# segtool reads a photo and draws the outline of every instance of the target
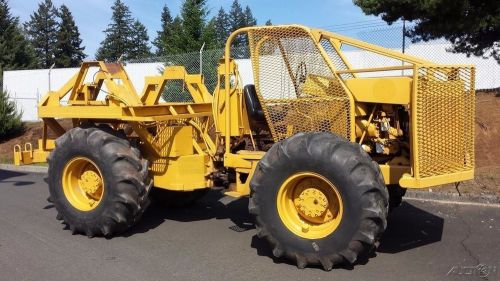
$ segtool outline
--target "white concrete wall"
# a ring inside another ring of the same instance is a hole
[[[451,45],[443,42],[434,44],[413,44],[406,49],[406,53],[442,64],[472,64],[476,66],[476,89],[487,89],[500,87],[500,65],[492,58],[486,59],[451,53],[445,51]],[[4,71],[4,88],[10,94],[10,98],[15,101],[19,109],[23,111],[23,121],[37,120],[36,106],[38,101],[49,89],[49,70],[17,70],[17,71]],[[163,65],[162,63],[135,63],[126,65],[126,70],[138,93],[142,92],[144,85],[144,77],[158,74]],[[400,65],[399,61],[389,61],[380,56],[352,50],[344,52],[354,68]],[[52,90],[58,89],[77,72],[79,68],[69,68],[65,69],[52,69],[51,74],[50,84]],[[244,86],[253,83],[253,73],[250,59],[237,60]],[[394,73],[387,72],[383,75],[398,75],[402,72],[398,71]],[[88,80],[92,79],[92,69],[90,70]]]

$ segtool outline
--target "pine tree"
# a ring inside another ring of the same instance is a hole
[[[203,32],[205,25],[207,12],[206,7],[206,0],[185,0],[181,8],[182,23],[183,37],[184,41],[182,46],[184,50],[188,52],[191,51],[199,50],[203,43]]]
[[[68,7],[63,4],[60,8],[59,11],[60,22],[57,34],[57,40],[55,44],[55,62],[57,67],[78,67],[85,57],[84,50],[86,48],[81,46],[82,42],[78,28]]]
[[[500,1],[482,1],[460,0],[404,1],[382,0],[354,0],[353,3],[361,8],[365,14],[379,16],[389,24],[402,19],[416,23],[407,30],[407,34],[414,42],[431,40],[442,38],[449,40],[452,44],[451,51],[473,55],[486,57],[490,56],[496,59],[500,64]]]
[[[181,17],[180,16],[176,16],[173,21],[172,24],[172,39],[167,42],[166,46],[167,54],[175,54],[179,53],[187,51],[186,50],[184,44],[184,40],[183,21]]]
[[[215,19],[215,34],[216,36],[217,46],[222,47],[224,46],[226,41],[230,34],[230,27],[229,20],[228,16],[223,8],[221,7],[216,18]]]
[[[0,80],[0,90],[1,86],[2,73],[4,70],[30,68],[35,66],[36,62],[33,49],[27,39],[22,29],[19,24],[19,19],[11,15],[9,7],[6,0],[0,0]]]
[[[49,68],[55,61],[55,44],[56,42],[58,25],[57,20],[57,10],[53,5],[51,0],[45,0],[40,3],[37,10],[30,16],[30,20],[25,24],[25,28],[32,44],[35,50],[35,53],[38,58],[39,62],[38,66],[42,68]]]
[[[255,26],[257,24],[257,20],[255,19],[251,10],[249,6],[246,6],[244,13],[245,19],[244,27],[245,26]]]
[[[202,40],[205,44],[205,49],[211,49],[215,48],[219,46],[218,44],[216,30],[216,21],[215,19],[211,19],[206,25],[203,30],[202,39]]]
[[[105,39],[101,43],[101,45],[97,51],[96,56],[96,60],[116,61],[123,55],[125,59],[128,58],[129,53],[133,46],[131,41],[132,33],[132,26],[134,22],[129,9],[122,1],[116,0],[112,8],[113,12],[112,17],[112,21],[104,32],[106,35]]]
[[[272,26],[273,25],[270,19],[268,19],[265,24],[267,26]]]
[[[238,29],[249,26],[252,26],[256,24],[256,21],[252,14],[251,9],[247,6],[244,12],[238,0],[234,0],[231,6],[231,9],[228,16],[229,18],[230,32],[233,32]],[[233,41],[233,47],[241,47],[247,45],[248,41],[247,36],[242,35],[236,37]]]
[[[234,0],[231,6],[230,13],[229,11],[228,18],[230,28],[230,32],[232,32],[240,28],[245,26],[245,15],[241,6],[238,0]]]
[[[4,91],[0,89],[0,141],[21,131],[23,127],[21,119],[21,113],[17,112],[16,107],[14,102],[8,99],[8,94]]]
[[[132,47],[128,55],[128,59],[137,59],[146,58],[151,56],[151,52],[149,44],[149,38],[146,27],[140,22],[136,19],[132,26],[132,35],[131,39]]]
[[[173,20],[170,11],[166,5],[163,8],[161,16],[161,30],[157,32],[157,36],[152,44],[156,47],[156,55],[165,55],[171,52],[171,42],[173,34]]]

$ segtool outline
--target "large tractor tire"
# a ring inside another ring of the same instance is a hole
[[[296,263],[300,269],[310,265],[320,265],[327,271],[339,264],[353,264],[359,256],[372,250],[386,228],[388,208],[388,193],[378,166],[358,145],[330,133],[300,133],[274,145],[261,160],[250,183],[251,191],[249,210],[256,218],[257,235],[268,240],[272,247],[274,256],[286,258]]]
[[[63,220],[73,234],[82,233],[90,237],[97,236],[109,236],[123,232],[139,220],[149,203],[148,193],[152,185],[148,172],[148,161],[141,157],[139,150],[131,146],[128,141],[104,128],[75,128],[68,131],[62,136],[56,140],[56,147],[48,158],[49,167],[48,172],[50,197],[58,213],[58,218]]]
[[[176,208],[180,208],[193,205],[194,204],[208,193],[209,189],[207,188],[190,191],[177,191],[167,190],[160,188],[154,188],[151,192],[150,196],[153,201],[163,206],[167,207]]]

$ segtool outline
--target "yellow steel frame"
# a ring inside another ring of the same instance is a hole
[[[37,162],[45,162],[49,152],[54,148],[53,141],[47,139],[47,127],[55,132],[57,136],[61,136],[66,131],[57,122],[56,118],[63,118],[72,119],[76,122],[83,120],[90,120],[107,123],[128,123],[133,127],[144,143],[144,147],[150,156],[154,158],[169,156],[161,153],[162,148],[154,141],[155,139],[146,128],[145,124],[183,120],[187,120],[200,134],[204,144],[202,146],[207,150],[207,154],[214,155],[216,148],[212,140],[208,135],[208,128],[199,126],[193,119],[212,118],[212,97],[205,86],[202,75],[188,74],[183,66],[174,66],[166,67],[162,74],[157,76],[146,77],[144,90],[139,97],[123,67],[120,63],[84,62],[77,73],[64,85],[58,90],[47,93],[38,104],[38,115],[44,122],[44,132],[38,148],[34,151],[28,143],[23,151],[20,146],[15,148],[14,155],[15,163],[19,165]],[[194,102],[190,103],[159,103],[159,98],[167,83],[173,80],[182,80]],[[90,82],[86,82],[88,74],[93,70],[93,78]],[[98,100],[98,96],[103,91],[106,95],[105,99]],[[64,97],[68,97],[67,104],[63,102]],[[198,152],[203,149],[197,143]],[[193,140],[189,140],[190,145]]]
[[[250,27],[240,29],[232,33],[226,42],[224,58],[225,74],[231,73],[230,64],[232,42],[238,36],[259,29],[277,30],[281,28],[299,28],[306,32],[315,40],[316,46],[327,62],[330,69],[338,79],[341,74],[350,73],[356,78],[358,73],[391,71],[398,70],[414,70],[411,80],[405,77],[399,78],[377,78],[378,82],[385,80],[386,85],[392,86],[401,96],[395,96],[382,91],[374,92],[373,81],[366,80],[366,83],[359,79],[347,82],[343,79],[339,79],[342,83],[342,86],[349,95],[350,101],[351,141],[355,141],[355,102],[404,104],[411,109],[415,108],[418,94],[417,85],[419,83],[418,68],[440,66],[429,61],[364,42],[329,32],[317,29],[312,29],[298,25],[290,25],[288,26]],[[412,188],[421,188],[453,182],[472,179],[474,175],[473,168],[462,172],[452,173],[422,178],[419,173],[418,151],[419,145],[416,136],[418,117],[415,110],[411,110],[410,127],[412,134],[410,143],[411,149],[411,166],[394,166],[387,164],[381,166],[381,170],[387,185],[398,183],[403,187]],[[401,66],[381,67],[358,69],[353,69],[341,51],[342,45],[347,45],[403,62]],[[331,43],[348,69],[340,70],[335,67],[319,42],[326,37]],[[230,153],[231,134],[225,134],[225,165],[231,167],[237,167],[245,162],[241,155]],[[229,115],[232,111],[231,104],[227,104],[225,127],[226,132],[231,131],[231,125]],[[225,100],[229,100],[232,89],[226,88],[224,92]],[[225,85],[230,84],[229,75],[225,75]],[[472,76],[475,68],[469,64],[463,67],[472,69]],[[473,118],[473,111],[472,115],[467,118]],[[458,67],[456,64],[450,67]],[[473,84],[469,87],[473,89]]]
[[[98,123],[129,124],[140,139],[146,154],[152,161],[152,171],[156,185],[167,189],[186,190],[208,187],[211,183],[208,175],[212,172],[214,160],[223,160],[225,167],[234,168],[237,174],[248,174],[246,182],[239,180],[231,186],[228,194],[236,196],[249,195],[249,182],[257,164],[265,153],[258,151],[241,151],[231,154],[232,139],[251,134],[242,97],[242,85],[238,85],[238,66],[231,57],[231,46],[237,36],[257,30],[277,30],[290,28],[299,29],[313,39],[315,46],[348,98],[349,139],[356,142],[355,123],[358,103],[385,104],[402,104],[411,109],[411,153],[409,166],[380,165],[386,184],[400,183],[402,187],[419,188],[472,178],[474,169],[422,178],[419,172],[419,143],[416,138],[418,117],[416,109],[417,104],[419,76],[417,71],[423,67],[437,67],[434,63],[408,55],[329,32],[297,25],[284,26],[254,27],[242,28],[232,33],[226,42],[224,56],[218,68],[219,82],[212,98],[205,86],[201,75],[188,74],[182,66],[167,66],[161,75],[145,78],[145,86],[140,96],[120,63],[89,62],[83,63],[80,71],[59,90],[49,92],[40,102],[38,108],[39,116],[44,122],[44,134],[37,150],[32,150],[28,144],[23,151],[20,146],[15,146],[15,164],[25,164],[44,161],[50,150],[54,148],[53,141],[48,139],[46,131],[48,127],[59,136],[65,132],[55,118],[71,118],[77,126],[81,120],[90,120]],[[380,67],[353,69],[341,50],[343,45],[348,45],[393,59],[403,61],[403,65],[395,67]],[[183,80],[194,102],[186,103],[160,103],[159,98],[170,80]],[[396,70],[413,70],[412,77],[382,78],[365,79],[359,77],[359,73],[391,71]],[[337,69],[320,42],[325,39],[329,40],[347,69]],[[149,128],[154,125],[160,130],[160,126],[178,126],[152,135]],[[391,88],[393,92],[374,89],[374,82],[385,83],[383,88]],[[215,124],[215,139],[209,134],[210,124]],[[86,78],[91,70],[95,70],[92,81],[86,83]],[[218,151],[224,151],[223,159],[216,159]],[[97,98],[100,92],[107,93],[104,99]],[[353,79],[343,79],[344,74],[351,74]],[[61,102],[66,96],[69,100],[65,106]],[[231,84],[232,77],[236,78],[236,85]],[[171,125],[173,121],[178,125]]]

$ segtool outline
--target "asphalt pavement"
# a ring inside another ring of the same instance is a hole
[[[342,267],[326,272],[319,268],[298,269],[284,260],[274,259],[266,242],[256,237],[255,230],[247,210],[248,199],[240,199],[227,204],[222,204],[220,192],[212,191],[194,207],[183,209],[170,209],[154,205],[147,210],[142,219],[135,227],[123,235],[110,239],[72,235],[56,218],[56,212],[52,204],[46,201],[48,190],[44,174],[29,173],[0,170],[0,280],[220,280],[432,280],[500,280],[500,207],[451,204],[409,200],[389,215],[389,224],[377,251],[369,260],[363,259],[353,267]]]

